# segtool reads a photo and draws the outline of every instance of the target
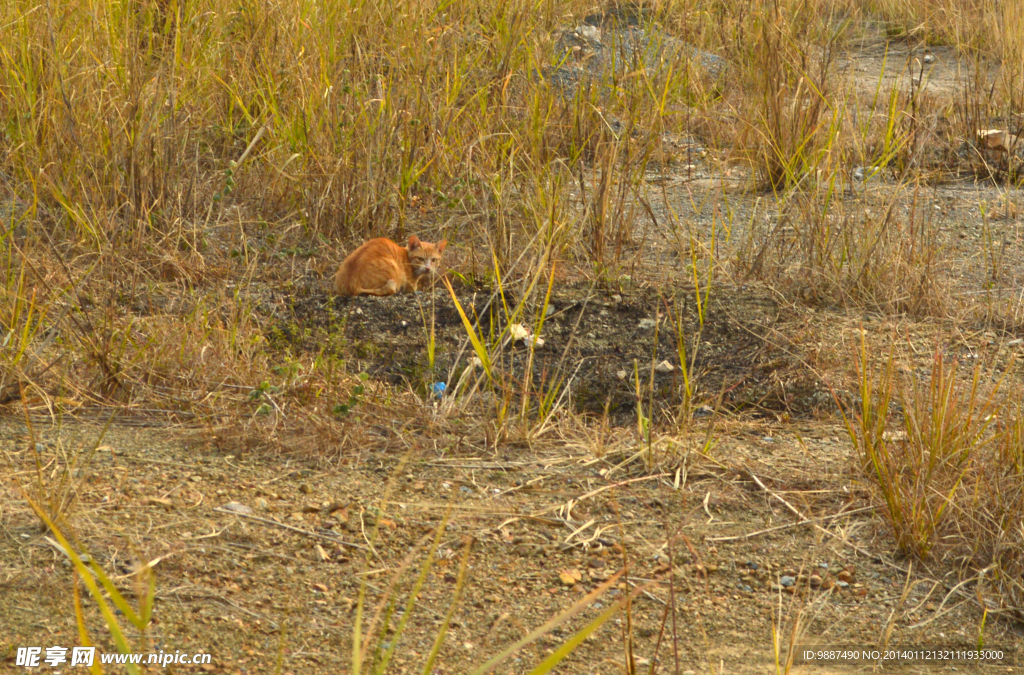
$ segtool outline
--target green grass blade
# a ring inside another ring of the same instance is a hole
[[[430,675],[433,671],[434,664],[445,639],[448,627],[460,600],[464,588],[473,540],[471,538],[466,541],[458,575],[456,588],[449,608],[444,618],[426,662],[422,671],[423,675]],[[439,530],[444,532],[444,527]]]
[[[461,305],[455,293],[453,288],[447,278],[442,279],[452,298],[456,309],[461,318],[467,334],[477,356],[480,360],[489,379],[492,377],[491,365],[489,355],[487,350]]]
[[[535,641],[574,616],[593,603],[612,587],[625,573],[627,569],[623,568],[595,589],[562,612],[518,641],[507,647],[482,665],[471,671],[468,675],[484,675],[492,670],[521,648]]]
[[[545,675],[566,658],[588,637],[616,613],[620,610],[624,603],[624,600],[613,605],[564,643],[528,674],[531,675]]]
[[[61,532],[34,500],[27,495],[23,495],[29,505],[37,515],[47,526],[73,564],[100,610],[106,625],[119,652],[123,654],[127,654],[133,651],[127,641],[114,614],[87,567]],[[94,570],[101,582],[111,595],[111,600],[119,600],[127,606],[126,602],[102,570],[93,562]],[[140,669],[135,664],[125,664],[126,670],[132,675],[140,675]]]

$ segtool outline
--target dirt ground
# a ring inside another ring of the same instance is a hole
[[[420,544],[448,515],[447,527],[394,661],[395,673],[417,673],[454,595],[463,542],[473,541],[467,583],[433,673],[463,673],[577,601],[625,565],[629,572],[595,604],[496,670],[523,674],[611,603],[636,590],[632,605],[587,639],[557,672],[588,674],[621,673],[630,648],[642,673],[657,658],[661,672],[774,673],[773,625],[787,636],[799,617],[803,645],[976,649],[982,625],[985,645],[1008,654],[1000,664],[901,664],[884,666],[883,673],[1024,672],[1024,632],[1014,619],[991,612],[984,623],[977,593],[958,585],[958,561],[939,559],[926,565],[894,557],[892,538],[857,470],[833,395],[848,396],[861,330],[878,342],[898,333],[918,347],[902,357],[905,368],[925,372],[935,349],[963,358],[1024,356],[1021,334],[966,316],[955,331],[936,321],[792,304],[778,293],[734,277],[718,282],[702,326],[671,235],[648,220],[630,249],[637,261],[626,278],[592,284],[568,269],[557,279],[532,374],[540,391],[561,376],[573,422],[572,434],[548,434],[543,443],[490,437],[427,389],[433,382],[458,382],[472,355],[459,314],[446,291],[386,298],[334,299],[326,286],[338,252],[314,252],[287,289],[266,281],[254,295],[269,349],[282,356],[336,351],[369,377],[360,407],[373,424],[344,426],[315,450],[262,424],[198,425],[155,413],[124,411],[105,430],[102,412],[53,417],[15,403],[0,417],[0,442],[9,474],[0,496],[0,672],[26,672],[15,664],[15,646],[77,645],[70,565],[21,498],[19,485],[51,495],[69,456],[99,446],[90,463],[71,474],[77,487],[68,525],[91,556],[128,591],[139,562],[156,560],[157,604],[147,649],[212,653],[210,667],[168,667],[167,672],[272,673],[279,657],[285,673],[340,673],[349,669],[355,606],[363,587],[371,613],[404,559],[413,571],[400,588],[401,606],[424,554]],[[1013,218],[983,222],[978,203],[997,203],[1002,191],[965,180],[935,186],[926,198],[939,207],[960,293],[990,292],[980,251],[985,241],[1000,241],[1003,287],[1023,288],[1021,223]],[[666,201],[709,229],[717,206],[728,200],[736,223],[751,222],[764,200],[716,165],[702,162],[697,171],[651,178],[665,183]],[[647,466],[637,445],[635,371],[654,380],[653,416],[667,426],[680,410],[679,328],[692,361],[698,407],[690,424],[655,451],[680,457],[669,471]],[[485,283],[456,283],[461,306],[501,328],[503,315]],[[519,343],[505,350],[500,373],[522,379],[529,351]],[[850,61],[871,82],[885,46],[872,42]],[[94,641],[112,650],[92,600],[82,599]],[[414,414],[387,419],[392,391],[419,402]],[[863,672],[871,666],[796,665],[792,673]],[[469,253],[453,241],[449,268],[469,272]],[[435,368],[425,365],[431,316],[437,340]],[[954,74],[939,52],[940,87]],[[892,188],[882,176],[869,189]],[[671,373],[651,368],[667,359]]]
[[[213,673],[264,673],[284,648],[285,672],[345,672],[360,577],[373,604],[393,569],[450,509],[451,518],[396,662],[400,672],[415,672],[451,599],[462,540],[474,538],[468,583],[435,672],[458,673],[543,623],[628,562],[628,587],[642,586],[629,617],[634,655],[651,660],[673,581],[677,645],[684,670],[765,674],[773,669],[772,622],[804,617],[804,643],[823,646],[877,645],[885,633],[891,645],[971,648],[976,642],[980,614],[971,593],[949,593],[956,582],[946,564],[924,569],[893,559],[886,529],[866,503],[864,489],[851,479],[848,442],[834,423],[730,423],[710,461],[693,462],[687,474],[651,473],[626,448],[600,456],[578,448],[480,447],[450,435],[424,437],[412,430],[393,429],[358,454],[358,461],[324,462],[317,459],[219,451],[199,433],[118,426],[107,432],[77,499],[76,532],[93,557],[131,590],[130,573],[139,560],[157,560],[157,604],[149,649],[204,651],[213,654]],[[6,644],[74,644],[70,565],[23,508],[9,508],[3,513],[2,575]],[[586,642],[560,672],[615,673],[623,670],[624,615]],[[599,612],[599,607],[626,590],[620,584],[596,605],[498,671],[518,674]],[[36,443],[89,447],[102,434],[99,425],[75,424],[38,434]],[[1020,652],[1021,634],[1010,622],[994,621],[985,629],[986,645]],[[29,459],[27,427],[7,422],[2,443],[18,462]],[[389,481],[393,481],[388,511],[365,567],[369,530]],[[821,581],[792,595],[777,586],[782,575]],[[795,526],[783,499],[806,516],[829,518],[815,526]],[[1021,672],[1017,656],[985,672]],[[253,518],[222,510],[233,501],[251,507]],[[936,672],[937,668],[910,665],[886,669],[898,672]],[[569,587],[559,577],[578,571],[580,580]],[[664,666],[673,664],[666,643],[658,656]],[[2,663],[6,672],[18,672],[9,653]],[[86,599],[86,612],[97,626],[95,607]],[[842,669],[805,667],[806,672],[838,672]]]

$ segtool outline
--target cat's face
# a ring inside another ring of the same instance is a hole
[[[410,236],[408,244],[408,254],[415,278],[437,273],[442,252],[446,246],[446,239],[436,244],[421,241],[415,236]]]

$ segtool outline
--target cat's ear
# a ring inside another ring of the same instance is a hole
[[[437,244],[436,247],[438,253],[442,253],[446,246],[447,242],[447,240],[443,240]]]
[[[413,251],[421,246],[421,241],[414,235],[410,235],[408,242],[408,250]]]

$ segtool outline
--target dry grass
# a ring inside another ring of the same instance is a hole
[[[697,59],[635,61],[567,87],[560,72],[590,68],[584,52],[564,51],[558,36],[592,14],[592,4],[413,0],[401,3],[140,0],[136,2],[11,0],[0,12],[0,266],[0,404],[18,400],[54,414],[99,407],[127,412],[154,411],[211,428],[245,428],[266,438],[283,431],[312,435],[318,448],[363,432],[369,420],[415,417],[426,426],[422,391],[364,381],[340,342],[310,357],[268,342],[269,319],[259,291],[268,284],[288,288],[322,275],[350,248],[368,236],[440,231],[459,242],[468,261],[451,275],[490,288],[506,332],[486,335],[478,318],[465,314],[470,350],[487,368],[480,374],[464,364],[445,378],[465,398],[444,404],[443,415],[472,417],[488,440],[590,433],[590,422],[574,419],[564,394],[572,363],[536,386],[532,353],[523,378],[500,373],[512,323],[542,330],[550,289],[567,269],[611,288],[642,262],[639,234],[659,200],[646,179],[689,160],[671,141],[700,142],[721,167],[746,167],[744,189],[763,191],[770,207],[743,229],[727,215],[723,224],[739,247],[727,261],[710,238],[671,217],[701,323],[720,274],[758,282],[794,302],[950,321],[977,314],[977,304],[951,291],[950,251],[941,241],[942,218],[927,203],[927,186],[956,172],[1011,186],[1022,180],[1019,158],[978,147],[976,131],[992,127],[1020,134],[1024,87],[1024,12],[1019,3],[797,1],[619,3],[615,11],[640,20],[660,48],[674,38],[725,59],[717,78]],[[879,439],[886,412],[864,407],[851,437],[872,464],[901,549],[927,557],[939,533],[953,532],[966,569],[999,569],[1005,602],[1020,608],[1021,537],[1021,418],[1019,409],[960,386],[939,358],[930,389],[908,389],[903,402],[910,441],[894,450]],[[946,100],[923,94],[921,69],[900,72],[866,96],[839,65],[844,50],[876,21],[892,36],[916,45],[951,45],[965,64],[956,95]],[[711,434],[692,425],[694,373],[684,368],[677,419],[653,420],[654,362],[634,365],[638,438],[651,468],[683,461],[675,447],[711,447]],[[1021,327],[1019,307],[1010,301],[985,307],[987,323]],[[861,181],[880,173],[894,180],[891,189],[868,194]],[[686,364],[699,336],[684,336],[678,321],[679,364]],[[925,468],[964,455],[952,470],[922,474]],[[984,408],[959,417],[964,399]],[[968,440],[949,446],[949,425]]]

